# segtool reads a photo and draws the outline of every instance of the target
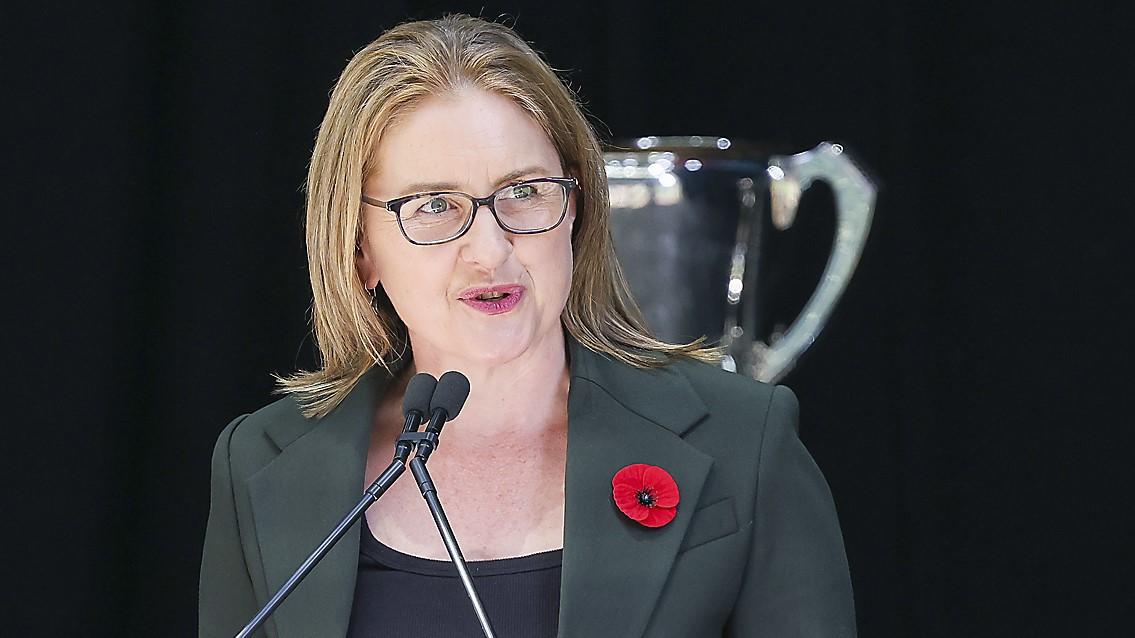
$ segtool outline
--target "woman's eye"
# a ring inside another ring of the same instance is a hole
[[[436,214],[444,212],[448,209],[448,202],[443,198],[437,196],[426,201],[417,211],[429,214]]]
[[[534,185],[528,184],[513,186],[509,193],[511,199],[526,199],[536,194],[536,189]]]

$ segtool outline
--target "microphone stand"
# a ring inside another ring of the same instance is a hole
[[[437,494],[435,486],[425,464],[431,454],[437,445],[441,427],[446,417],[444,411],[437,411],[431,419],[418,445],[416,454],[409,464],[411,471],[430,510],[447,551],[458,573],[482,630],[486,638],[495,638],[494,630],[470,575],[464,558]]]
[[[272,597],[236,636],[236,638],[246,638],[256,631],[284,600],[359,519],[372,504],[378,500],[406,469],[406,462],[415,444],[428,436],[424,433],[414,431],[422,420],[422,415],[416,411],[407,414],[403,432],[397,441],[394,458],[390,464],[365,491],[361,499],[297,569]]]
[[[473,582],[451,527],[446,517],[425,463],[438,445],[440,431],[445,422],[457,415],[468,394],[468,381],[461,373],[449,372],[438,383],[446,387],[446,398],[436,410],[432,406],[436,395],[432,398],[429,422],[424,432],[415,431],[425,416],[417,409],[408,410],[403,431],[396,443],[394,459],[364,493],[362,498],[239,633],[235,638],[246,638],[259,628],[274,611],[374,502],[404,473],[410,453],[416,449],[416,454],[409,464],[440,533],[447,550],[456,568],[486,638],[495,638],[495,634]],[[428,391],[432,393],[435,386],[428,386]]]

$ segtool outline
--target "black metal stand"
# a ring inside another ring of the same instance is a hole
[[[440,502],[425,463],[438,444],[440,432],[445,422],[456,417],[468,395],[468,379],[457,372],[449,371],[435,384],[422,387],[433,395],[429,397],[429,424],[424,432],[415,431],[423,418],[424,409],[407,407],[404,399],[405,423],[401,436],[397,439],[393,461],[367,489],[361,499],[309,556],[235,638],[246,638],[256,631],[329,551],[362,516],[368,507],[378,500],[405,471],[409,455],[416,447],[416,456],[409,464],[467,593],[486,638],[495,638],[491,624],[473,584],[466,564]],[[426,392],[415,392],[413,404],[427,397]],[[416,379],[428,375],[416,375]]]
[[[436,493],[436,489],[420,455],[410,461],[410,468],[429,507],[446,548],[462,582],[486,638],[496,638],[492,626],[471,578],[464,558]]]

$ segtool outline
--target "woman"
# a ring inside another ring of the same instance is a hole
[[[280,380],[287,397],[230,424],[220,436],[213,459],[212,503],[201,570],[200,635],[229,636],[239,630],[351,506],[389,460],[402,422],[399,405],[411,375],[460,370],[473,388],[460,416],[447,426],[429,468],[499,636],[854,636],[852,594],[837,518],[826,482],[796,436],[797,402],[792,392],[718,370],[712,349],[663,343],[650,336],[620,274],[607,229],[607,187],[599,145],[575,101],[545,62],[508,28],[463,15],[397,26],[357,54],[341,74],[319,133],[308,176],[307,244],[322,368]],[[280,607],[265,628],[271,636],[481,636],[417,486],[409,479],[397,482]]]

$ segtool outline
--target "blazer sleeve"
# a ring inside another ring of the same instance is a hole
[[[199,637],[204,638],[222,637],[230,638],[240,631],[258,609],[240,540],[233,488],[230,459],[230,444],[233,432],[247,414],[232,421],[222,432],[215,446],[212,458],[210,508],[203,549],[199,585]]]
[[[740,593],[727,627],[726,637],[769,637],[847,638],[856,636],[855,613],[848,564],[833,498],[822,473],[798,437],[798,399],[787,386],[775,386],[771,400],[760,451],[751,548]]]

